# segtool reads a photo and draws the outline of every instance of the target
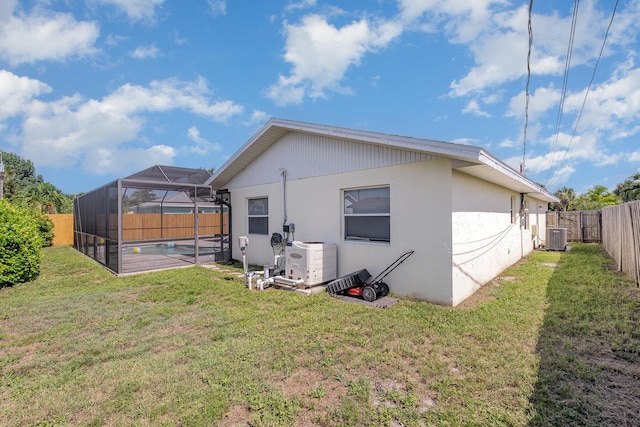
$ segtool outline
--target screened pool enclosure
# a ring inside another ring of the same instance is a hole
[[[212,194],[211,187],[203,184],[211,175],[207,170],[164,166],[154,166],[122,179],[117,180],[74,199],[74,248],[94,259],[116,274],[124,274],[214,262],[231,260],[230,235],[230,206],[228,193]]]

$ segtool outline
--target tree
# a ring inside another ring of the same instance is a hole
[[[566,211],[569,209],[571,205],[575,202],[576,198],[576,194],[574,190],[565,186],[557,190],[554,195],[560,199],[559,206],[561,210]]]
[[[14,197],[14,200],[21,205],[33,208],[39,212],[48,214],[63,213],[67,213],[72,212],[72,202],[71,198],[63,193],[52,184],[47,182],[38,182],[25,188],[22,193]]]
[[[598,185],[591,189],[585,194],[580,196],[574,203],[575,210],[598,210],[606,206],[616,205],[621,203],[621,199],[616,194],[610,193],[606,187],[602,185]]]
[[[25,160],[15,154],[2,151],[2,157],[5,168],[4,197],[10,199],[19,194],[23,189],[32,184],[36,183],[38,179],[42,180],[42,176],[36,176],[35,172],[35,168],[32,162],[28,160]]]
[[[72,197],[63,193],[52,184],[44,181],[42,175],[36,175],[34,166],[32,162],[14,154],[6,152],[2,152],[3,163],[5,164],[4,196],[10,201],[23,206],[32,207],[43,213],[73,213],[73,208]]]
[[[0,287],[9,286],[33,280],[39,273],[41,261],[41,249],[43,242],[39,224],[32,212],[25,208],[17,206],[5,200],[0,200]]]
[[[636,200],[640,200],[640,171],[628,178],[622,183],[618,185],[614,192],[618,196],[622,199],[623,202],[628,202]]]
[[[152,201],[157,199],[157,195],[151,190],[147,189],[138,189],[129,196],[125,195],[123,198],[123,208],[124,212],[129,212],[130,207],[135,207],[135,213],[139,212],[140,206],[141,204]]]

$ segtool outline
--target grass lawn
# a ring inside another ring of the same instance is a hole
[[[45,249],[41,276],[32,283],[0,290],[0,425],[143,425],[299,426],[542,425],[640,425],[640,292],[631,280],[610,270],[610,262],[599,246],[575,244],[570,252],[538,252],[508,270],[459,307],[454,309],[406,299],[385,310],[339,301],[325,293],[309,296],[278,290],[250,291],[244,288],[238,270],[218,271],[197,267],[117,278],[69,247]]]

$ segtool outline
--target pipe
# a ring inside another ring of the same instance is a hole
[[[283,222],[283,226],[287,223],[286,200],[286,180],[287,174],[286,170],[283,168],[279,170],[281,170],[281,200],[282,204]]]
[[[270,278],[263,279],[259,279],[257,280],[257,284],[260,290],[263,290],[267,287],[275,283],[275,277],[268,277]]]

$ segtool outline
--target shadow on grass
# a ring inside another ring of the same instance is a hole
[[[595,245],[575,245],[570,252],[563,254],[554,274],[547,286],[547,307],[537,346],[540,362],[538,377],[531,399],[531,426],[603,425],[612,426],[640,426],[640,292],[631,280],[611,270],[611,261],[600,247]]]

